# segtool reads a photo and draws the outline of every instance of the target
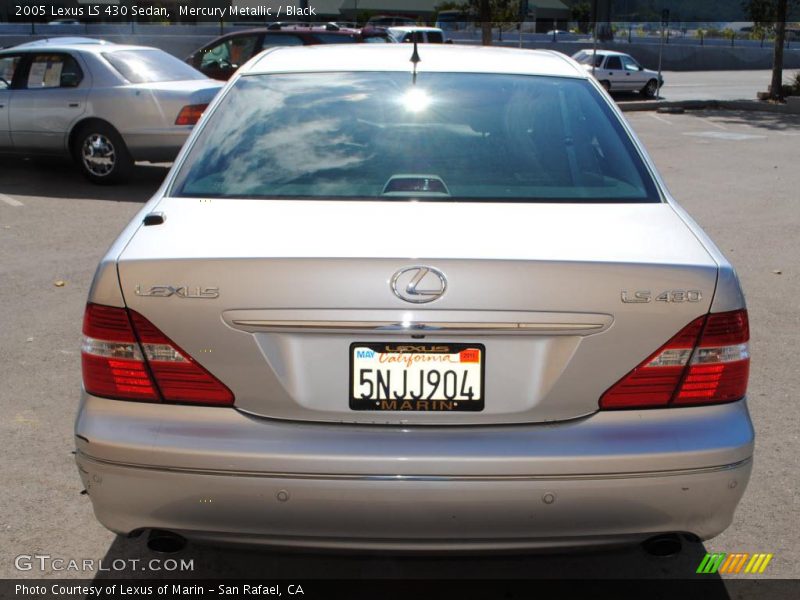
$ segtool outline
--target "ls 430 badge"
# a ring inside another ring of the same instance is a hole
[[[135,293],[137,296],[156,297],[167,297],[176,296],[182,298],[214,299],[219,297],[219,287],[189,286],[155,285],[145,288],[140,284],[135,287]]]
[[[630,292],[624,289],[621,293],[621,300],[625,303],[648,303],[654,300],[657,302],[669,302],[673,303],[692,302],[700,302],[702,299],[702,293],[698,290],[670,290],[662,292],[654,297],[652,293],[648,290],[642,290]]]

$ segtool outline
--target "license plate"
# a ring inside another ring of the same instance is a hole
[[[392,411],[481,411],[484,406],[484,381],[485,347],[480,344],[460,344],[437,343],[433,344],[356,342],[350,345],[350,409],[355,410]]]

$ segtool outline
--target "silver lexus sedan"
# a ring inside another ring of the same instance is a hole
[[[0,152],[27,155],[71,155],[87,178],[98,184],[119,182],[128,175],[135,161],[169,161],[174,159],[200,115],[222,86],[176,58],[156,48],[121,45],[89,38],[52,38],[22,44],[0,52]]]
[[[580,65],[556,52],[419,45],[351,46],[272,49],[254,58],[237,73],[208,109],[162,186],[102,258],[90,291],[83,324],[83,390],[75,429],[78,469],[100,523],[123,536],[152,530],[173,542],[187,539],[305,547],[399,550],[541,549],[716,536],[730,524],[751,472],[754,434],[746,403],[749,329],[745,302],[733,267],[672,198],[632,130],[597,82]]]

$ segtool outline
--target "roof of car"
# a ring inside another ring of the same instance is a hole
[[[439,28],[427,26],[407,25],[399,25],[397,26],[391,26],[386,29],[393,31],[409,32],[418,31],[443,31]]]
[[[117,44],[100,39],[71,37],[55,37],[36,40],[17,45],[9,48],[4,48],[2,52],[11,52],[19,50],[39,50],[44,49],[56,51],[75,51],[97,53],[125,50],[157,49],[151,47],[121,44]]]
[[[310,34],[314,35],[319,34],[348,35],[354,35],[359,33],[358,29],[343,28],[335,29],[328,29],[323,26],[310,27],[301,25],[287,25],[280,28],[260,27],[241,29],[226,33],[213,39],[209,44],[212,44],[224,38],[243,36],[257,34],[264,34],[272,36],[283,35]]]
[[[353,44],[349,45],[329,45],[282,47],[267,50],[242,67],[238,74],[309,72],[375,71],[412,71],[411,57],[412,49],[410,44],[365,45]],[[584,78],[590,76],[579,65],[561,53],[549,50],[534,50],[458,45],[433,45],[427,44],[418,48],[420,60],[416,68],[420,72],[465,72],[542,75]]]
[[[614,56],[630,56],[626,53],[623,53],[618,51],[606,50],[597,50],[597,55]],[[585,52],[592,54],[593,50],[585,50]]]

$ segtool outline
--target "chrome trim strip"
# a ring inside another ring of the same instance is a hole
[[[344,474],[293,473],[223,470],[212,470],[146,465],[117,462],[93,457],[80,450],[75,455],[87,461],[109,466],[201,475],[241,477],[257,477],[283,479],[326,480],[393,481],[426,481],[437,482],[462,481],[551,481],[623,479],[695,475],[733,470],[744,466],[753,461],[751,457],[731,464],[691,469],[671,470],[647,472],[589,474],[561,475],[508,475],[486,476],[482,475],[470,476],[426,475],[373,475]]]
[[[417,322],[365,321],[315,320],[233,320],[232,324],[244,327],[254,327],[268,329],[325,329],[348,330],[389,331],[438,331],[442,330],[499,331],[570,331],[595,330],[603,328],[604,324],[590,323],[527,323],[505,322],[429,322],[425,323]]]

